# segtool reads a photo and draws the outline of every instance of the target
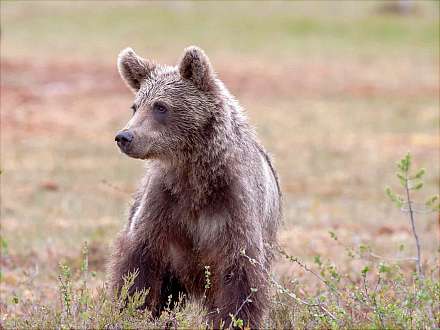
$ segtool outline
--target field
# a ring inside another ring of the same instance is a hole
[[[410,278],[414,268],[415,245],[408,217],[397,209],[384,194],[384,186],[389,185],[398,190],[398,181],[395,177],[395,164],[407,151],[411,152],[416,167],[426,167],[425,186],[414,197],[419,201],[439,192],[440,173],[439,110],[439,2],[416,1],[413,14],[401,15],[386,11],[384,2],[214,2],[23,2],[1,1],[1,246],[0,327],[13,328],[14,320],[30,316],[26,301],[59,309],[59,263],[63,262],[73,269],[80,268],[84,241],[88,244],[89,269],[93,274],[88,284],[92,291],[101,286],[105,278],[105,266],[113,239],[126,220],[130,196],[143,172],[143,163],[126,157],[119,152],[114,142],[114,134],[129,120],[132,95],[117,74],[116,57],[122,48],[130,46],[143,56],[168,64],[175,64],[185,46],[195,44],[205,49],[219,75],[244,107],[262,142],[271,153],[280,176],[283,195],[284,223],[279,235],[280,244],[289,255],[297,257],[318,273],[321,269],[320,261],[336,266],[341,273],[360,282],[362,269],[376,263],[375,258],[398,265],[404,278]],[[440,221],[438,212],[416,214],[424,269],[438,277]],[[326,286],[297,263],[279,256],[273,271],[283,284],[294,278],[293,290],[305,300]],[[347,254],[347,246],[357,251],[366,247],[370,253],[357,259]],[[368,323],[370,327],[385,327],[381,320]],[[319,324],[303,321],[293,324],[313,327]],[[274,308],[271,326],[280,313]],[[439,314],[432,317],[440,326]],[[425,327],[427,323],[409,325]],[[329,231],[338,237],[336,242]],[[378,276],[371,274],[371,282]]]

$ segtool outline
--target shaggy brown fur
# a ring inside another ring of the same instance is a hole
[[[110,265],[110,286],[116,292],[122,287],[124,274],[138,270],[139,274],[132,290],[151,288],[145,305],[157,316],[166,303],[169,295],[176,299],[181,292],[193,298],[202,298],[205,290],[204,266],[210,266],[212,283],[203,300],[208,311],[207,320],[210,326],[219,327],[222,320],[227,327],[231,321],[230,314],[235,314],[254,288],[259,290],[252,294],[252,301],[243,305],[237,316],[253,328],[259,328],[268,302],[267,278],[260,267],[253,266],[239,252],[244,249],[247,255],[254,258],[269,270],[273,255],[269,246],[276,242],[276,233],[280,220],[280,193],[276,174],[266,153],[256,139],[239,105],[216,76],[205,53],[197,47],[188,47],[177,67],[159,65],[138,57],[130,48],[121,52],[118,63],[121,76],[135,93],[133,117],[116,138],[122,151],[133,158],[148,159],[146,174],[135,196],[128,223],[117,239]]]

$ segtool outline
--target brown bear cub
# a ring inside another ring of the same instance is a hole
[[[171,295],[174,301],[181,294],[194,299],[201,298],[208,312],[207,323],[209,327],[230,326],[231,314],[252,328],[260,328],[268,303],[268,278],[265,272],[269,271],[273,254],[270,247],[276,242],[276,232],[280,222],[280,192],[275,171],[268,156],[258,141],[239,104],[216,76],[208,58],[202,50],[196,47],[188,47],[177,66],[160,65],[140,57],[131,49],[125,49],[119,54],[118,65],[120,74],[135,95],[132,107],[133,115],[125,128],[118,133],[115,139],[121,151],[130,157],[148,160],[145,176],[135,195],[128,222],[116,241],[115,250],[109,266],[111,290],[118,292],[123,284],[123,277],[129,272],[139,272],[131,291],[150,288],[145,306],[158,316]],[[210,288],[205,290],[205,265],[210,267]],[[248,257],[256,259],[253,265],[243,254],[243,249]],[[250,302],[244,302],[251,295]]]

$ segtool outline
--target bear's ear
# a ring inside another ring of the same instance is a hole
[[[140,57],[130,48],[126,48],[119,53],[118,60],[118,67],[120,75],[130,88],[136,93],[140,88],[142,81],[150,77],[151,71],[154,70],[155,65],[152,63]]]
[[[213,70],[210,62],[203,50],[195,46],[191,46],[186,48],[178,66],[180,74],[182,78],[190,80],[194,83],[197,88],[203,91],[212,91],[215,87],[215,74]]]

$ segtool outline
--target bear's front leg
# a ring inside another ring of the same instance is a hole
[[[267,306],[268,298],[268,290],[264,272],[258,269],[256,265],[252,265],[248,263],[244,259],[240,259],[241,264],[237,262],[234,266],[219,274],[215,278],[213,282],[213,295],[208,295],[207,305],[208,309],[208,313],[207,318],[208,328],[219,329],[223,323],[223,328],[227,328],[231,326],[232,319],[231,314],[236,320],[241,319],[243,322],[243,326],[248,326],[252,329],[257,329],[261,327],[261,321],[265,311],[263,306]]]
[[[115,251],[112,256],[109,265],[109,281],[111,293],[119,296],[121,289],[124,284],[124,278],[127,274],[137,272],[137,276],[133,284],[129,290],[129,294],[146,289],[149,291],[143,308],[147,308],[152,311],[153,315],[157,315],[160,310],[160,292],[162,284],[159,274],[159,266],[151,256],[150,252],[146,246],[146,242],[141,242],[133,240],[124,230],[115,241]]]

